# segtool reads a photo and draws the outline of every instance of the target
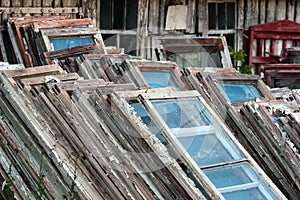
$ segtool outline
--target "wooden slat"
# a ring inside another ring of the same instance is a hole
[[[48,1],[48,4],[50,1],[50,5],[46,4],[47,0],[44,4],[43,2],[43,7],[8,7],[10,8],[4,7],[0,7],[0,10],[2,10],[4,14],[12,14],[12,13],[21,15],[20,14],[28,13],[29,14],[52,15],[50,14],[75,14],[79,13],[79,8],[77,7],[59,8],[52,8],[52,0]]]

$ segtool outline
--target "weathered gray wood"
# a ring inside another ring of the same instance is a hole
[[[293,21],[294,21],[296,6],[295,8],[296,5],[295,5],[297,0],[288,0],[290,1],[286,1],[287,7],[286,6],[287,17],[286,19]]]
[[[254,0],[250,1],[247,1],[246,7],[247,11],[245,14],[246,15],[245,18],[246,19],[245,22],[245,27],[247,27],[248,28],[249,26],[256,25],[260,22],[258,21],[259,9],[259,0]]]
[[[188,7],[187,25],[187,27],[186,32],[191,33],[195,33],[196,24],[197,22],[196,17],[197,19],[196,15],[197,7],[196,0],[189,0],[187,5]]]
[[[160,17],[159,19],[160,13],[161,12],[159,12],[161,8],[160,7],[160,1],[158,0],[154,0],[149,3],[149,34],[157,34],[159,30],[159,25]]]
[[[276,11],[276,2],[278,1],[274,0],[268,0],[267,4],[268,4],[267,9],[267,13],[266,13],[267,15],[266,20],[267,18],[266,22],[271,22],[275,21]]]
[[[259,16],[259,23],[262,24],[266,23],[267,7],[268,7],[267,2],[267,0],[261,0],[259,5],[260,9]]]
[[[146,56],[146,52],[145,50],[147,46],[148,24],[148,20],[144,20],[144,19],[148,19],[149,14],[148,12],[149,0],[142,0],[138,2],[138,6],[139,14],[138,12],[137,33],[137,39],[138,47],[137,52],[138,56],[144,57]]]
[[[208,21],[207,4],[207,0],[199,0],[198,6],[197,10],[198,8],[198,32],[202,33],[202,36],[207,36],[208,34]]]
[[[286,5],[286,1],[277,1],[276,8],[276,15],[275,20],[277,21],[286,19],[287,10]]]
[[[295,0],[295,4],[294,2],[295,8],[295,14],[294,18],[295,22],[298,22],[299,24],[300,20],[300,2],[296,0]]]

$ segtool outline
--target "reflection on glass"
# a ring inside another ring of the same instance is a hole
[[[277,199],[276,197],[264,182],[257,174],[248,163],[244,162],[242,163],[218,167],[203,170],[204,172],[226,199],[241,199],[245,200],[245,199],[249,200],[268,199]]]
[[[171,87],[175,89],[176,91],[180,91],[180,89],[176,83],[175,84],[174,78],[173,78],[171,73],[169,72],[148,71],[147,71],[142,71],[142,73],[147,82],[151,88],[160,88]]]
[[[68,48],[70,48],[83,45],[90,44],[94,42],[92,36],[88,36],[90,37],[74,37],[56,38],[49,38],[50,42],[53,47],[53,50],[58,50]]]
[[[221,68],[222,66],[221,59],[221,55],[220,53],[221,51],[219,46],[215,44],[202,44],[194,43],[196,44],[191,44],[188,46],[183,46],[179,47],[175,50],[166,47],[167,52],[166,53],[169,61],[176,62],[181,69],[188,67],[217,67]]]
[[[261,95],[259,91],[257,89],[254,84],[244,84],[226,83],[221,83],[220,85],[226,94],[230,101],[237,101],[253,99],[261,97]]]
[[[187,151],[199,166],[203,166],[223,163],[242,159],[243,155],[239,151],[234,144],[217,123],[215,123],[210,114],[203,105],[198,98],[186,98],[184,99],[158,100],[151,101],[159,114],[178,139],[182,145]]]
[[[241,199],[245,200],[270,199],[277,199],[274,194],[248,162],[243,160],[244,156],[230,138],[220,125],[216,123],[212,116],[198,98],[179,98],[177,99],[151,100],[151,102],[157,112],[192,158],[203,170],[206,175],[226,199]],[[167,144],[161,132],[151,119],[148,113],[139,102],[131,103],[135,110],[149,128],[165,145]],[[171,151],[170,146],[167,146],[168,150]]]

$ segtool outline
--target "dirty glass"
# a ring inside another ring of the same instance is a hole
[[[49,38],[51,44],[53,48],[53,50],[59,50],[67,48],[70,48],[83,45],[94,43],[93,37],[91,36],[87,36],[89,37],[74,37],[56,38]]]
[[[247,200],[270,199],[277,199],[273,193],[259,176],[252,168],[248,163],[244,162],[242,163],[229,165],[227,166],[217,167],[203,170],[204,172],[226,199],[239,199]]]
[[[140,116],[142,120],[147,126],[151,132],[152,133],[153,133],[165,146],[167,143],[162,135],[161,131],[160,130],[156,125],[151,119],[148,113],[144,108],[139,102],[131,102],[130,104],[134,109],[136,113]]]
[[[182,145],[199,166],[205,166],[243,159],[242,153],[237,148],[231,140],[218,124],[213,120],[211,115],[201,103],[198,98],[185,98],[183,99],[161,100],[155,100],[151,101],[154,107]]]
[[[149,71],[142,71],[142,74],[151,88],[158,88],[171,87],[175,89],[176,91],[180,91],[181,90],[178,86],[174,80],[173,76],[172,76],[171,72],[167,72]]]
[[[166,47],[167,52],[166,53],[169,61],[176,62],[181,69],[188,67],[217,67],[221,68],[222,67],[221,58],[221,51],[219,45],[215,44],[200,44],[194,43],[196,44],[191,44],[188,46],[181,46],[183,47],[178,46],[173,52],[171,48]]]
[[[260,98],[261,96],[260,92],[258,90],[254,84],[245,84],[227,83],[220,83],[220,85],[231,102],[232,101],[236,101],[247,100],[251,99]]]

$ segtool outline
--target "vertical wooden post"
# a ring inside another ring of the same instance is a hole
[[[199,0],[198,9],[198,32],[203,34],[201,35],[203,36],[208,36],[208,10],[207,8],[208,4],[207,0]]]

